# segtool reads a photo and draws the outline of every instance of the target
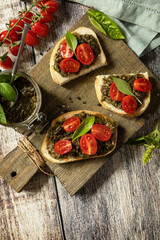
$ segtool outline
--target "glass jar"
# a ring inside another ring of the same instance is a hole
[[[24,126],[30,129],[29,127],[31,122],[32,123],[35,119],[37,119],[38,118],[40,109],[41,108],[42,98],[40,89],[37,83],[27,74],[23,72],[19,71],[17,71],[16,75],[17,75],[24,78],[25,79],[30,82],[33,86],[36,93],[36,97],[37,99],[35,108],[29,117],[23,121],[19,122],[12,123],[8,123],[4,126],[7,126],[15,128],[20,127],[24,127]],[[0,72],[0,75],[5,74],[11,74],[11,70],[8,70]],[[14,81],[19,81],[17,80],[16,80]]]

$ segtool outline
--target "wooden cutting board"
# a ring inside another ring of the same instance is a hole
[[[141,128],[147,119],[158,109],[159,102],[160,83],[138,58],[128,47],[122,40],[114,40],[107,37],[92,27],[88,19],[87,13],[69,30],[73,30],[81,26],[92,28],[96,32],[107,58],[108,65],[68,83],[63,86],[59,86],[53,82],[50,75],[49,66],[50,57],[52,49],[41,59],[41,61],[32,68],[29,73],[40,86],[42,93],[42,107],[41,111],[45,113],[50,121],[62,114],[62,113],[75,110],[87,110],[96,111],[105,114],[113,119],[119,124],[118,135],[118,143],[116,151],[137,131]],[[101,106],[99,106],[94,87],[95,76],[101,74],[120,74],[145,72],[149,71],[150,80],[153,85],[151,102],[147,111],[140,117],[133,119],[128,119],[108,111]],[[57,177],[62,184],[71,195],[75,194],[98,170],[112,155],[107,156],[107,157],[81,161],[72,163],[58,165],[45,160],[47,164]],[[36,172],[37,168],[26,156],[21,150],[17,147],[3,159],[0,160],[0,174],[16,191],[20,191],[22,188]],[[42,142],[47,130],[46,128],[41,134],[31,134],[29,138],[31,142],[36,148],[40,152]]]

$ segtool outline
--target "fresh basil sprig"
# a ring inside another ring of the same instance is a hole
[[[151,160],[153,151],[155,148],[160,149],[160,131],[158,129],[159,121],[157,121],[156,125],[155,130],[148,134],[139,138],[131,139],[127,142],[127,144],[134,145],[144,145],[146,148],[146,150],[144,154],[143,159],[142,159],[144,164],[145,164]]]
[[[0,103],[0,123],[4,124],[8,124],[7,123],[6,119],[5,114],[1,105]]]
[[[90,10],[92,11],[88,11],[88,13],[89,19],[93,26],[98,30],[109,37],[113,39],[125,39],[124,35],[121,32],[119,28],[116,23],[107,16],[107,15],[100,11],[96,10]]]
[[[95,118],[96,117],[93,116],[89,117],[82,121],[80,125],[76,130],[73,135],[72,140],[72,142],[76,139],[82,136],[88,132],[92,127],[94,123],[95,119]]]
[[[124,93],[124,94],[133,96],[141,105],[143,103],[134,95],[130,86],[129,83],[124,80],[120,79],[121,78],[112,77],[113,81],[114,81],[116,86],[120,92]]]
[[[78,43],[77,39],[71,32],[67,31],[66,36],[66,40],[67,44],[69,47],[74,53],[76,55],[75,51]]]

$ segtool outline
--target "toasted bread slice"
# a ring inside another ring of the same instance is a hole
[[[115,149],[117,142],[117,130],[118,124],[117,124],[111,119],[107,117],[107,116],[97,112],[88,111],[84,110],[80,110],[78,111],[74,111],[66,113],[60,116],[54,120],[52,122],[51,127],[54,127],[56,124],[58,122],[63,123],[67,119],[78,114],[84,113],[87,114],[92,115],[96,117],[96,116],[102,119],[109,121],[109,122],[113,127],[111,128],[112,134],[112,136],[110,140],[112,143],[110,148],[102,155],[86,155],[86,157],[78,156],[73,157],[68,155],[68,157],[64,158],[63,157],[59,158],[58,159],[52,156],[51,155],[48,150],[47,145],[48,144],[49,144],[47,140],[48,140],[48,132],[46,135],[44,139],[42,144],[41,151],[45,158],[54,163],[66,163],[81,160],[85,159],[96,158],[105,156],[109,154]]]
[[[62,77],[60,73],[57,72],[54,68],[55,60],[55,56],[61,44],[65,38],[66,37],[64,37],[57,42],[54,48],[50,58],[50,72],[54,82],[58,83],[58,84],[62,85],[68,82],[73,79],[78,78],[78,77],[86,74],[102,66],[107,65],[107,63],[106,58],[99,41],[94,31],[91,29],[84,27],[79,27],[79,28],[72,32],[73,33],[77,33],[81,35],[83,35],[87,34],[91,35],[96,39],[100,49],[100,54],[98,55],[93,63],[90,67],[81,69],[79,72],[80,73],[74,74],[75,73],[70,74],[66,77]]]
[[[143,102],[141,106],[132,114],[127,114],[123,109],[119,109],[114,106],[107,101],[108,100],[102,101],[102,95],[101,90],[103,83],[103,79],[104,77],[108,78],[110,76],[115,76],[119,74],[114,74],[112,75],[100,75],[96,76],[95,85],[95,86],[97,97],[100,103],[103,107],[116,113],[126,117],[133,118],[141,115],[147,108],[150,102],[150,99],[151,93],[149,90],[146,94],[146,96],[143,100]],[[145,78],[149,80],[149,77],[148,72],[144,72],[146,73],[141,73],[139,74],[143,74]],[[133,74],[126,74],[129,75],[135,75]]]

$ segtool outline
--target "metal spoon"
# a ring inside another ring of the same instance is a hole
[[[19,49],[16,60],[12,69],[11,77],[11,81],[10,84],[12,85],[14,81],[17,70],[17,68],[20,56],[24,45],[25,39],[29,29],[30,25],[31,24],[25,23],[24,26],[24,28],[22,37]],[[11,102],[11,108],[14,105],[18,98],[18,91],[14,85],[13,87],[16,93],[16,98],[15,102]]]

